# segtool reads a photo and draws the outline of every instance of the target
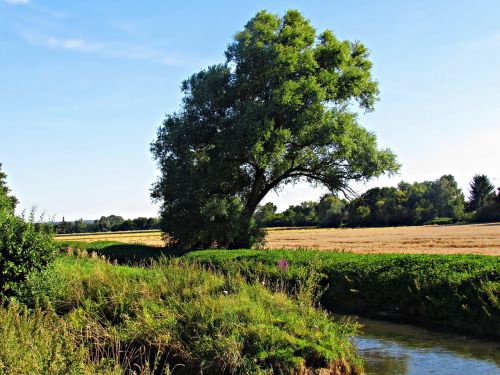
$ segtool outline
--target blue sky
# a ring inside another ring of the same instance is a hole
[[[208,65],[223,61],[223,52],[236,32],[261,8],[281,14],[288,8],[300,9],[317,30],[332,29],[339,38],[363,41],[370,50],[376,79],[380,82],[381,99],[374,112],[361,117],[361,123],[377,134],[380,145],[395,150],[403,166],[400,175],[390,178],[385,177],[354,187],[360,192],[371,186],[395,184],[403,179],[409,181],[436,179],[443,174],[454,174],[463,189],[475,173],[486,173],[499,187],[500,111],[500,3],[496,0],[460,1],[248,1],[78,1],[0,0],[0,160],[9,177],[8,182],[24,209],[33,207],[58,219],[97,218],[103,215],[118,214],[128,217],[156,215],[156,208],[149,199],[149,189],[156,176],[156,169],[149,152],[149,145],[165,114],[178,110],[181,98],[179,87],[183,79]],[[298,184],[267,196],[282,209],[307,199],[316,199],[325,191]]]

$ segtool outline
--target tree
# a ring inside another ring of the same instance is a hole
[[[79,219],[74,222],[74,233],[83,233],[87,231],[87,226],[83,219]]]
[[[277,210],[277,206],[270,202],[266,203],[266,204],[258,206],[254,214],[254,218],[257,226],[262,227],[268,226],[274,219],[276,215]]]
[[[434,218],[450,218],[454,220],[460,220],[464,214],[465,198],[453,175],[444,175],[435,181],[429,182],[429,187],[426,196],[433,205],[435,209]]]
[[[10,203],[11,207],[13,211],[18,203],[18,202],[17,198],[13,196],[9,195],[10,191],[11,190],[7,187],[6,180],[7,176],[2,170],[2,163],[0,163],[0,195],[2,195],[6,197],[8,199],[4,200],[4,204]]]
[[[475,211],[482,207],[486,206],[490,200],[494,200],[495,196],[495,189],[493,185],[487,176],[478,174],[473,177],[473,178],[469,185],[469,199],[467,207],[469,211]]]
[[[253,217],[256,208],[267,193],[302,179],[314,184],[321,184],[333,191],[349,191],[349,182],[366,180],[387,172],[395,172],[398,168],[395,156],[390,150],[377,148],[376,136],[360,126],[354,103],[367,112],[372,111],[378,98],[378,86],[371,74],[372,64],[368,58],[368,50],[361,42],[339,41],[329,29],[317,35],[310,23],[297,10],[291,10],[281,17],[262,11],[249,21],[227,49],[225,63],[212,66],[193,75],[181,84],[184,96],[181,110],[166,117],[151,148],[161,173],[152,190],[152,197],[161,203],[160,213],[163,229],[168,231],[170,244],[190,249],[215,246],[234,248],[251,246],[261,233],[256,229]]]
[[[347,218],[347,213],[345,212],[346,204],[347,202],[338,198],[338,197],[332,194],[325,194],[320,200],[318,204],[317,209],[318,225],[322,227],[340,227]]]
[[[312,201],[301,202],[299,205],[292,205],[287,208],[283,213],[283,218],[287,225],[294,226],[308,226],[317,225],[317,203]]]
[[[112,231],[115,230],[119,230],[119,227],[124,221],[123,217],[115,215],[112,215],[108,216],[102,216],[99,220],[99,230],[102,232]]]

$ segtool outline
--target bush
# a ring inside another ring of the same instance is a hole
[[[24,281],[30,272],[39,270],[46,266],[48,262],[52,259],[55,253],[55,249],[52,241],[53,233],[53,228],[49,225],[35,223],[33,212],[27,220],[23,217],[15,216],[13,211],[9,205],[3,204],[8,197],[0,196],[0,297],[7,297],[13,295],[18,285]]]
[[[493,202],[488,205],[482,207],[476,211],[474,217],[474,221],[479,222],[496,222],[500,221],[500,202]]]

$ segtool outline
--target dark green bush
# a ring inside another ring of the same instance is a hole
[[[0,195],[0,297],[7,297],[12,295],[20,283],[22,283],[30,272],[39,270],[46,266],[49,261],[54,257],[55,250],[52,240],[53,232],[51,225],[39,224],[35,223],[33,212],[26,221],[25,217],[15,216],[13,210],[5,195]]]
[[[490,204],[480,208],[475,213],[474,218],[473,216],[474,221],[479,222],[496,222],[500,221],[500,202],[491,202]]]

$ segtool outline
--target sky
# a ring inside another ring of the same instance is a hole
[[[496,0],[386,1],[203,1],[114,1],[0,0],[0,159],[12,190],[21,202],[20,211],[33,208],[58,220],[93,219],[116,213],[126,218],[157,215],[157,208],[150,199],[149,191],[158,173],[148,148],[165,115],[179,109],[181,101],[180,85],[183,80],[207,66],[224,61],[224,51],[236,33],[262,8],[281,15],[288,9],[299,9],[319,32],[330,28],[339,39],[360,40],[369,48],[374,74],[382,94],[374,112],[360,116],[360,123],[378,136],[379,146],[393,149],[402,165],[400,173],[392,177],[385,176],[353,187],[360,193],[373,186],[392,186],[403,180],[410,182],[436,179],[445,174],[453,174],[466,194],[469,182],[476,173],[487,174],[496,186],[500,186],[500,2]],[[267,196],[265,201],[273,201],[280,210],[302,201],[318,199],[326,190],[299,183]]]

